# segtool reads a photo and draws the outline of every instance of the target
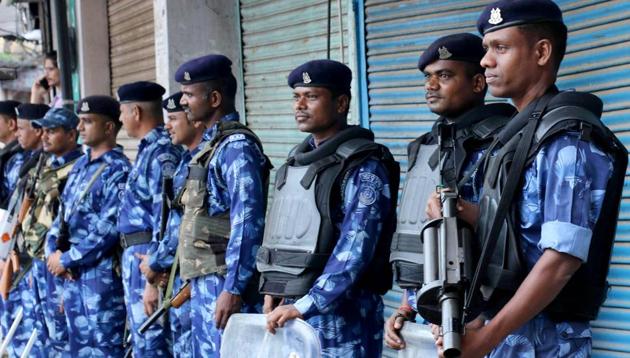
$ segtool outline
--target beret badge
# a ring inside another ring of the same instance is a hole
[[[191,77],[189,72],[185,72],[184,75],[184,80],[189,81],[191,80]]]
[[[451,57],[452,57],[452,53],[444,46],[443,46],[439,48],[438,49],[439,59],[441,60],[445,60]]]
[[[491,25],[495,25],[500,24],[503,20],[502,16],[501,15],[501,9],[499,8],[495,8],[491,9],[491,15],[488,21]]]
[[[173,98],[172,98],[168,100],[167,109],[168,109],[172,110],[176,108],[176,106]]]
[[[89,112],[90,110],[90,109],[89,105],[87,101],[84,101],[81,106],[81,111],[84,112]]]

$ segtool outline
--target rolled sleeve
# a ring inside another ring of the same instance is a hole
[[[295,308],[299,311],[302,316],[306,319],[316,312],[317,310],[314,299],[310,295],[306,295],[299,299],[293,304]]]
[[[586,262],[588,257],[590,244],[592,236],[592,230],[568,222],[552,221],[543,223],[541,233],[541,239],[537,246],[541,250],[550,249],[579,258],[582,262]]]

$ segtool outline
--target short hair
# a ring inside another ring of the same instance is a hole
[[[237,89],[237,83],[236,78],[230,73],[223,77],[211,80],[205,82],[208,92],[214,91],[218,91],[226,101],[228,103],[232,104],[235,102],[235,98]]]
[[[477,64],[470,62],[463,62],[464,64],[465,72],[467,77],[472,80],[476,75],[484,75],[484,79],[485,77],[485,69],[479,64],[481,63]],[[483,92],[481,94],[482,97],[486,97],[484,96],[486,95],[488,88],[487,84],[484,88]]]
[[[543,23],[519,25],[518,28],[532,44],[542,39],[546,39],[550,41],[552,45],[552,59],[555,71],[557,72],[566,52],[567,42],[567,28],[563,23],[551,22],[543,22]]]
[[[47,60],[51,60],[56,68],[57,66],[58,68],[57,52],[53,50],[54,51],[47,52],[44,56],[44,61]]]

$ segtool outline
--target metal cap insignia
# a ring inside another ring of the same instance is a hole
[[[491,25],[496,25],[502,22],[503,20],[502,16],[501,15],[501,9],[499,8],[495,8],[491,9],[491,15],[488,21],[488,23],[493,24]]]
[[[169,98],[167,105],[167,109],[170,109],[171,110],[176,108],[176,106],[174,102],[174,100],[172,97],[170,100]]]
[[[89,112],[90,110],[89,105],[87,101],[86,101],[82,103],[81,107],[81,111],[84,112]]]
[[[189,81],[191,80],[191,76],[190,76],[189,72],[184,72],[184,80]]]
[[[304,84],[308,84],[312,82],[312,81],[308,72],[303,72],[302,74],[303,82]]]
[[[450,53],[448,49],[444,46],[443,46],[439,48],[438,49],[439,59],[441,60],[445,60],[451,57],[452,57],[452,53]]]

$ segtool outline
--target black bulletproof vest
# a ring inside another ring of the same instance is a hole
[[[555,136],[568,131],[578,131],[582,140],[591,142],[614,158],[614,169],[607,186],[604,200],[599,217],[593,229],[593,234],[587,262],[583,264],[556,298],[544,311],[554,320],[577,320],[586,321],[596,319],[599,309],[606,297],[608,289],[607,277],[619,210],[627,162],[627,151],[621,142],[600,120],[603,105],[600,99],[591,94],[574,92],[561,92],[552,98],[538,123],[532,144],[528,153],[526,165],[532,163],[543,144]],[[520,234],[518,230],[519,225],[516,213],[512,205],[498,237],[488,265],[481,273],[481,291],[491,307],[500,307],[511,297],[526,275],[520,254]],[[505,127],[500,136],[498,150],[486,163],[484,193],[480,203],[480,217],[478,231],[482,244],[490,230],[514,155],[529,115],[533,110],[532,104]]]
[[[515,112],[515,108],[505,103],[499,103],[475,107],[452,121],[452,125],[447,125],[444,118],[438,119],[431,132],[427,133],[410,143],[408,147],[409,166],[399,208],[398,221],[392,244],[390,261],[393,263],[394,279],[401,288],[421,288],[423,281],[423,264],[424,260],[421,237],[422,228],[427,221],[425,207],[430,194],[435,192],[437,185],[441,183],[438,160],[439,150],[437,143],[437,125],[452,126],[450,140],[454,153],[442,153],[442,159],[445,163],[445,174],[444,183],[453,189],[461,177],[465,159],[470,151],[487,147]]]
[[[374,257],[358,281],[358,285],[383,295],[392,287],[391,268],[388,261],[392,234],[396,223],[395,205],[397,198],[399,179],[399,166],[387,148],[374,142],[372,131],[355,126],[349,126],[310,152],[309,137],[294,149],[284,165],[280,167],[276,175],[275,189],[277,194],[286,185],[288,167],[307,167],[300,181],[302,188],[309,189],[314,184],[314,197],[320,218],[315,252],[299,252],[267,247],[264,242],[256,257],[261,274],[260,292],[276,296],[298,297],[306,294],[322,271],[336,244],[339,237],[339,230],[334,224],[333,209],[341,205],[341,190],[349,173],[370,158],[380,161],[386,168],[389,175],[392,209],[390,215],[385,219]],[[280,219],[268,216],[267,222],[270,229],[278,226],[272,221]],[[292,269],[272,269],[281,265]],[[292,213],[297,216],[302,213]],[[276,212],[272,206],[272,213]]]

